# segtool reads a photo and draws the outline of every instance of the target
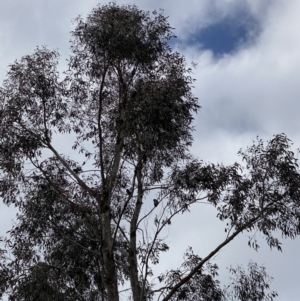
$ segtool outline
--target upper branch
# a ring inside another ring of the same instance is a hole
[[[103,142],[102,131],[101,122],[102,106],[102,102],[104,83],[107,70],[107,67],[105,67],[101,81],[99,97],[99,106],[97,122],[98,126],[99,139],[99,143],[100,161],[101,171],[102,185],[104,184],[105,180],[104,170],[103,157]]]
[[[67,163],[58,153],[54,147],[52,146],[50,142],[47,143],[49,149],[54,153],[56,157],[62,164],[70,173],[76,180],[79,185],[85,190],[89,192],[91,192],[91,188],[83,181],[80,178]]]
[[[164,298],[162,301],[165,301],[170,300],[171,297],[177,292],[179,288],[189,281],[196,273],[200,268],[226,245],[233,240],[236,236],[242,232],[262,217],[262,213],[257,216],[249,221],[236,231],[230,236],[226,239],[208,255],[199,262],[189,273],[189,274],[179,281]]]

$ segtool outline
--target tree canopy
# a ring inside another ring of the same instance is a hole
[[[68,69],[61,75],[57,70],[59,53],[39,46],[33,53],[11,64],[0,92],[0,196],[5,204],[16,206],[19,211],[16,224],[2,240],[0,284],[1,294],[8,295],[9,300],[84,300],[119,301],[123,292],[134,301],[149,300],[173,300],[218,301],[231,300],[252,301],[273,300],[277,294],[269,289],[270,278],[264,268],[250,261],[247,273],[242,267],[230,268],[232,283],[223,289],[218,279],[218,265],[211,260],[225,246],[243,232],[255,230],[263,233],[269,246],[281,250],[281,243],[273,233],[279,230],[284,237],[295,238],[300,232],[300,176],[296,159],[291,149],[291,141],[282,133],[265,143],[258,137],[251,147],[239,152],[245,164],[222,165],[203,162],[188,152],[193,140],[193,118],[201,107],[192,92],[193,84],[192,71],[181,54],[172,50],[168,43],[175,37],[163,12],[145,12],[132,5],[109,4],[97,6],[85,19],[76,18],[71,41],[72,54],[68,61]],[[188,213],[200,201],[215,207],[219,219],[224,222],[226,237],[202,259],[192,248],[187,247],[182,264],[157,276],[152,267],[160,263],[160,253],[170,251],[163,234],[166,227],[172,232],[172,223],[180,213]],[[259,248],[253,235],[248,242],[251,247]],[[145,225],[154,229],[153,234]]]

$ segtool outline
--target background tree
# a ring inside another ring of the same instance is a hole
[[[146,13],[131,5],[121,6],[112,3],[96,7],[85,20],[76,18],[71,44],[72,55],[64,79],[60,78],[57,68],[58,53],[44,47],[12,64],[0,92],[1,106],[0,144],[1,196],[5,204],[18,206],[17,223],[10,232],[10,237],[4,239],[11,258],[3,253],[1,264],[1,291],[8,294],[10,300],[118,300],[123,286],[129,286],[129,293],[134,301],[158,299],[163,300],[223,300],[228,297],[244,300],[271,300],[277,294],[268,292],[268,278],[264,270],[250,264],[250,272],[248,276],[241,270],[232,270],[237,277],[229,289],[222,289],[216,278],[218,267],[210,261],[216,253],[244,231],[258,230],[264,234],[269,245],[280,249],[280,241],[274,237],[274,230],[280,230],[284,236],[295,238],[300,231],[299,177],[297,161],[290,149],[290,142],[284,134],[278,135],[265,145],[260,139],[245,151],[240,151],[246,166],[235,163],[231,166],[206,164],[192,157],[188,150],[192,142],[192,117],[200,107],[191,90],[194,81],[183,57],[167,45],[174,36],[166,19],[161,12]],[[189,211],[197,202],[206,202],[217,208],[219,218],[226,223],[225,230],[229,235],[209,254],[202,259],[188,248],[181,266],[156,276],[151,268],[159,262],[160,253],[170,249],[163,238],[163,232],[177,215]],[[64,155],[54,141],[55,135],[68,135],[74,139],[73,145],[63,145]],[[155,226],[153,235],[143,225],[144,221]],[[73,159],[68,156],[69,147],[79,152]],[[257,249],[256,237],[252,237],[249,244]],[[252,284],[251,297],[247,290],[247,282]],[[149,201],[150,193],[155,194],[155,202]]]

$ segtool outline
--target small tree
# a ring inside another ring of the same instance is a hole
[[[11,65],[7,77],[0,91],[1,107],[0,141],[1,197],[6,205],[14,204],[19,210],[17,221],[5,242],[12,255],[11,260],[2,253],[0,285],[2,293],[7,293],[10,300],[119,300],[120,287],[128,283],[133,301],[150,300],[223,300],[236,297],[240,300],[272,300],[276,293],[267,293],[268,279],[263,269],[250,265],[250,274],[246,275],[242,270],[232,270],[239,280],[234,282],[232,290],[222,289],[216,278],[218,267],[210,261],[215,254],[242,232],[256,229],[263,232],[270,246],[280,249],[280,243],[273,235],[274,230],[280,230],[284,236],[295,238],[300,229],[299,176],[296,159],[290,149],[290,142],[284,134],[277,135],[266,145],[260,140],[245,151],[240,151],[246,164],[245,168],[238,164],[230,166],[206,164],[192,157],[188,150],[192,142],[192,117],[200,107],[191,91],[194,81],[182,55],[171,50],[167,42],[174,37],[166,17],[156,11],[151,14],[131,5],[121,6],[112,3],[96,7],[85,21],[77,17],[71,45],[72,54],[64,79],[60,79],[57,69],[58,52],[38,47],[34,53]],[[226,223],[225,229],[228,234],[225,240],[203,259],[189,249],[185,252],[185,260],[179,268],[154,276],[152,266],[159,263],[159,254],[170,249],[161,235],[178,213],[185,213],[201,200],[217,208],[219,219]],[[52,139],[57,135],[68,135],[74,139],[72,149],[79,151],[75,159],[68,156],[69,145],[64,145],[65,154],[60,153]],[[141,224],[146,220],[154,223],[155,233],[151,236]],[[149,192],[155,193],[155,206],[149,204]],[[251,283],[252,293],[247,292],[247,283]],[[146,215],[141,214],[142,207],[147,211]],[[199,191],[205,195],[199,200]],[[252,246],[257,247],[254,239]]]

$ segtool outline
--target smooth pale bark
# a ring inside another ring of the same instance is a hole
[[[114,257],[113,240],[113,234],[111,228],[111,197],[117,174],[119,170],[120,163],[123,144],[123,129],[120,129],[117,137],[115,151],[115,155],[112,167],[109,178],[103,180],[104,185],[102,199],[100,198],[97,203],[100,204],[101,212],[102,245],[103,259],[104,263],[104,267],[106,280],[105,279],[106,284],[108,301],[119,301],[117,273],[115,261]],[[123,116],[123,107],[120,107],[120,116]]]
[[[105,281],[108,301],[119,301],[118,287],[118,283],[116,267],[114,256],[113,244],[114,244],[113,232],[111,228],[111,200],[112,192],[119,169],[123,144],[123,129],[118,130],[115,148],[115,153],[111,170],[107,170],[107,175],[104,174],[103,155],[103,145],[101,121],[102,113],[103,90],[107,68],[106,66],[103,74],[100,87],[99,103],[98,120],[97,119],[99,134],[99,142],[100,140],[99,148],[101,171],[102,187],[103,189],[102,194],[97,195],[97,201],[100,208],[101,216],[101,231],[102,237],[101,241],[103,260],[103,265],[105,277]],[[123,84],[120,93],[126,96],[126,86],[123,82],[122,76],[120,72],[119,76]],[[120,110],[120,116],[122,119],[124,112],[124,106],[126,102],[126,98],[119,108]],[[118,69],[119,73],[120,69]]]
[[[139,282],[138,273],[137,250],[136,236],[138,219],[142,205],[143,192],[142,177],[142,165],[140,162],[137,167],[137,173],[136,171],[137,176],[138,186],[138,195],[134,213],[131,220],[130,229],[130,251],[129,255],[130,271],[130,279],[132,292],[134,301],[141,301],[142,295],[141,287]]]
[[[117,276],[113,251],[111,250],[112,238],[111,228],[110,224],[111,220],[110,216],[111,216],[110,212],[109,201],[108,199],[101,201],[102,206],[101,217],[102,239],[102,249],[104,265],[105,277],[105,282],[106,284],[108,301],[118,301],[119,299],[117,279]]]

